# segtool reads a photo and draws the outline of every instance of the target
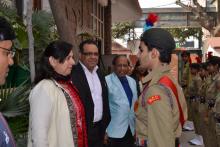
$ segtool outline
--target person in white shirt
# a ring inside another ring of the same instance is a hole
[[[99,58],[99,51],[96,42],[92,40],[84,40],[79,46],[79,61],[77,65],[73,67],[72,74],[72,81],[78,90],[81,99],[85,108],[86,119],[86,123],[88,136],[88,147],[102,147],[106,130],[107,127],[110,121],[110,113],[108,99],[108,94],[107,87],[105,79],[97,65]]]

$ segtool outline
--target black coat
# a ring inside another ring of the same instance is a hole
[[[91,93],[88,82],[86,78],[85,72],[84,72],[83,68],[79,62],[78,64],[73,67],[72,74],[72,81],[74,85],[75,85],[79,92],[80,97],[84,106],[85,111],[86,115],[86,119],[88,139],[89,141],[93,140],[97,140],[93,138],[95,138],[97,137],[95,133],[94,131],[93,133],[93,129],[94,109],[94,105]],[[110,114],[108,96],[108,91],[106,82],[104,77],[101,73],[99,69],[97,70],[97,74],[100,80],[102,89],[103,107],[103,114],[102,119],[100,125],[100,130],[101,138],[104,139],[104,135],[106,131],[106,129],[110,121]]]

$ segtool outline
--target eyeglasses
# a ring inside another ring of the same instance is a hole
[[[90,56],[88,57],[94,56],[98,57],[99,55],[99,53],[97,52],[83,52],[82,54],[86,56]]]
[[[5,51],[6,51],[6,55],[12,58],[15,56],[15,51],[13,50],[8,49],[1,47],[0,48],[1,49]]]
[[[116,64],[116,67],[121,68],[123,67],[126,68],[130,65],[127,64]]]

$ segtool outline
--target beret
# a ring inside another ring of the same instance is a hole
[[[212,65],[216,65],[219,64],[220,66],[220,57],[216,56],[212,56],[208,59],[207,63]]]
[[[159,50],[164,50],[168,52],[172,52],[175,48],[176,47],[175,42],[173,37],[167,30],[160,28],[153,28],[146,30],[141,36],[141,41],[145,42],[146,45],[151,45],[149,46],[154,47],[158,49]]]
[[[15,33],[12,27],[6,19],[2,17],[0,17],[0,41],[9,40],[14,40],[15,38]]]

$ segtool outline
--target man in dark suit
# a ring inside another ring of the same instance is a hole
[[[85,108],[87,128],[88,139],[88,143],[89,147],[102,147],[106,130],[107,127],[110,121],[110,113],[108,100],[108,96],[107,87],[104,76],[103,77],[97,65],[99,59],[99,55],[98,48],[96,44],[93,40],[84,40],[79,46],[80,51],[79,58],[80,59],[77,65],[73,67],[72,74],[72,80],[78,91]]]

